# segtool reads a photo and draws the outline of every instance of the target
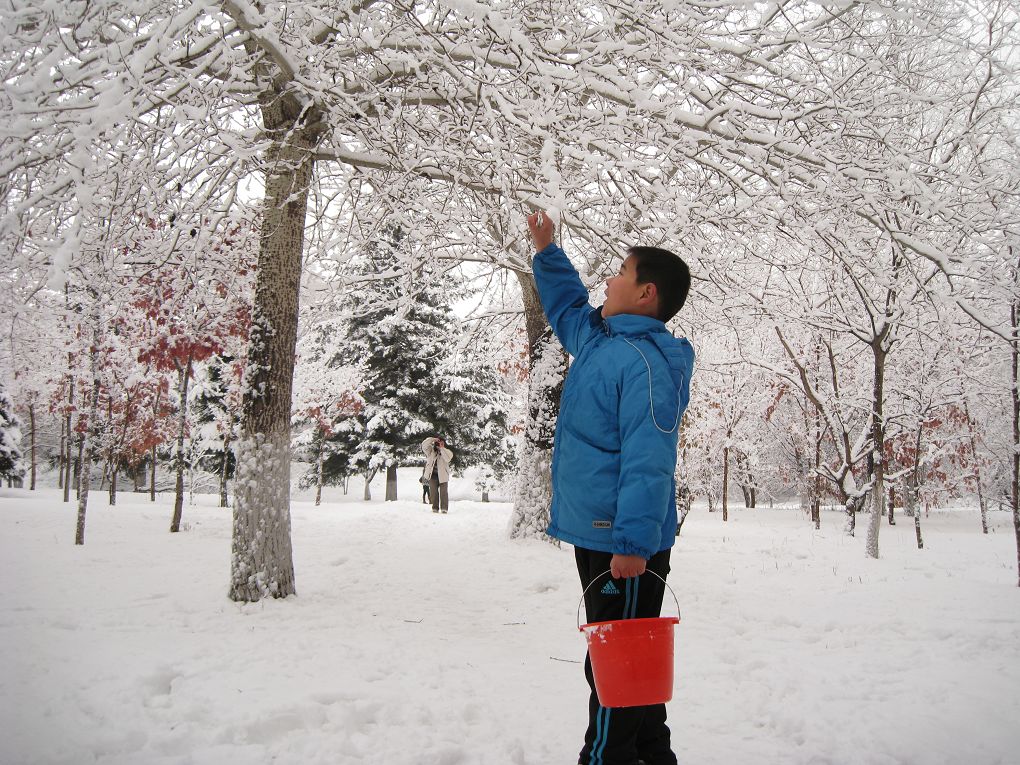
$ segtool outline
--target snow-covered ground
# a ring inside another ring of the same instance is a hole
[[[584,641],[574,625],[579,594],[571,551],[536,542],[508,542],[504,534],[510,505],[472,502],[469,485],[453,483],[450,515],[434,515],[421,504],[412,472],[402,476],[403,500],[362,502],[331,489],[319,508],[301,494],[292,504],[298,597],[243,606],[226,599],[231,515],[207,495],[185,509],[186,532],[168,534],[172,497],[123,494],[113,509],[99,492],[91,500],[84,547],[73,546],[75,513],[54,491],[0,490],[0,755],[1,763],[104,763],[406,765],[569,765],[576,762],[585,720]],[[975,511],[936,511],[924,519],[925,550],[917,551],[909,518],[881,531],[882,560],[866,560],[862,540],[843,537],[837,514],[827,514],[818,533],[795,509],[737,511],[729,522],[696,507],[675,549],[671,579],[684,617],[677,634],[676,694],[669,706],[676,753],[684,764],[1020,763],[1020,601],[1012,527],[1006,513],[993,514],[994,533],[983,537]]]

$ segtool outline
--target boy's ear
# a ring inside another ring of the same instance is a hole
[[[654,282],[646,282],[645,284],[641,285],[642,289],[638,299],[643,305],[650,304],[654,307],[657,303],[657,288]]]

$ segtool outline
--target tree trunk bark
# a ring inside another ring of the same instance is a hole
[[[187,398],[190,379],[192,371],[192,357],[189,353],[186,363],[182,366],[178,364],[178,386],[179,398],[178,421],[175,468],[176,475],[175,486],[175,499],[174,508],[170,530],[172,534],[180,531],[184,500],[184,478],[185,468],[184,445],[187,422]]]
[[[74,403],[74,378],[69,376],[68,410],[65,419],[65,426],[67,438],[66,442],[65,471],[63,489],[63,502],[68,504],[70,497],[72,466],[73,433],[72,424],[72,415]]]
[[[1020,371],[1020,297],[1014,295],[1010,308],[1012,334],[1011,361],[1012,430],[1013,443],[1011,487],[1012,512],[1017,549],[1018,577],[1018,586],[1020,586],[1020,379],[1018,375]],[[1020,283],[1020,262],[1017,266],[1016,278]]]
[[[320,506],[322,493],[323,481],[323,467],[324,459],[325,439],[320,432],[320,438],[317,452],[316,465],[316,485],[315,506]]]
[[[529,274],[516,272],[521,287],[529,349],[528,409],[513,511],[509,527],[509,537],[514,538],[536,538],[554,541],[546,535],[552,496],[551,470],[553,442],[563,384],[567,367],[567,356],[555,338],[546,321],[533,277]]]
[[[487,490],[482,490],[481,495],[481,503],[490,503],[489,493]]]
[[[813,409],[814,443],[811,511],[815,529],[820,531],[820,504],[823,485],[820,470],[822,460],[821,455],[821,447],[823,435],[821,414],[816,407]]]
[[[385,501],[395,501],[398,499],[397,494],[397,464],[389,464],[386,470],[386,478]]]
[[[66,442],[67,437],[64,420],[60,419],[61,428],[58,458],[58,489],[63,490],[64,484]]]
[[[74,470],[74,485],[76,497],[80,497],[81,487],[81,473],[82,469],[86,443],[86,436],[84,433],[79,436],[78,443],[78,448],[77,455],[75,459]],[[89,425],[89,418],[93,416],[90,412],[86,420],[88,428]]]
[[[363,493],[363,501],[370,501],[372,497],[371,496],[371,492],[370,485],[371,481],[374,476],[374,472],[370,473],[366,473],[365,477]]]
[[[848,536],[854,537],[856,528],[856,514],[858,506],[861,504],[863,497],[848,496],[845,502],[846,514],[846,532]]]
[[[232,410],[228,415],[228,419],[226,429],[223,440],[222,451],[223,455],[221,465],[219,487],[219,505],[222,509],[228,507],[228,478],[231,450],[231,437],[234,423]]]
[[[722,487],[722,519],[724,522],[728,521],[728,502],[729,470],[729,447],[724,445],[723,452],[723,464]],[[727,434],[727,441],[729,437]]]
[[[157,460],[157,445],[154,443],[151,449],[150,497],[150,502],[156,502],[156,482]],[[159,419],[160,407],[160,401],[162,393],[162,386],[159,386],[154,404],[153,415],[154,428]]]
[[[152,446],[150,458],[151,462],[150,481],[150,501],[155,503],[156,497],[156,471],[157,449],[155,445]]]
[[[977,495],[979,500],[980,516],[983,534],[988,534],[989,532],[987,513],[987,500],[983,492],[983,478],[980,461],[977,450],[976,437],[974,423],[969,412],[969,407],[966,401],[964,401],[964,411],[968,426],[969,444],[974,465]]]
[[[111,470],[110,480],[109,501],[110,506],[116,506],[117,484],[118,470],[116,466],[113,466]]]
[[[881,526],[881,520],[884,515],[885,483],[884,438],[885,434],[884,419],[884,381],[886,353],[882,345],[884,338],[884,332],[882,337],[876,339],[872,345],[874,364],[874,376],[872,410],[872,426],[873,484],[871,488],[872,504],[872,512],[869,520],[866,547],[867,556],[875,559],[879,558],[879,534]]]
[[[895,486],[890,486],[888,490],[887,509],[888,525],[895,525],[895,518],[894,514],[895,502]]]
[[[76,545],[84,545],[85,524],[91,481],[93,454],[93,433],[97,420],[100,386],[98,356],[100,340],[99,318],[95,315],[93,329],[93,342],[90,352],[90,367],[92,383],[86,426],[82,435],[80,454],[78,503],[75,542]]]
[[[314,151],[320,136],[315,109],[307,111],[292,96],[268,91],[259,96],[264,127],[272,142],[266,156],[265,196],[251,330],[238,441],[234,444],[237,459],[233,521],[230,599],[252,603],[268,596],[280,598],[296,593],[291,536],[290,489],[290,435],[291,405],[305,221],[308,195],[314,167]]]
[[[34,491],[36,487],[37,461],[36,432],[36,427],[35,408],[34,404],[29,404],[28,408],[29,416],[30,440],[30,491]]]

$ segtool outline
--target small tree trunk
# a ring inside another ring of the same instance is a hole
[[[884,516],[885,484],[884,438],[885,434],[884,411],[884,381],[886,352],[883,345],[886,332],[872,342],[874,364],[874,375],[872,409],[872,455],[873,459],[872,510],[868,525],[866,548],[867,556],[876,559],[880,557],[879,548],[879,536],[882,517]]]
[[[174,508],[170,530],[173,533],[179,532],[182,517],[184,498],[184,479],[185,467],[184,446],[185,434],[187,423],[187,397],[190,378],[192,370],[192,359],[189,353],[186,364],[182,366],[178,364],[179,388],[178,430],[177,434],[175,500]]]
[[[72,470],[72,453],[73,443],[72,414],[74,403],[74,380],[72,376],[69,381],[68,410],[65,419],[65,427],[67,436],[66,443],[66,454],[64,460],[65,471],[63,489],[63,499],[64,503],[68,503],[70,498],[70,494]]]
[[[914,512],[914,522],[917,545],[918,549],[923,549],[924,545],[922,535],[920,517],[920,512]]]
[[[30,491],[36,490],[37,465],[37,452],[36,429],[35,404],[29,404],[28,409],[29,414],[31,466],[30,467]]]
[[[989,534],[987,514],[987,499],[984,497],[981,464],[977,450],[976,437],[974,423],[969,412],[969,407],[966,400],[964,400],[963,407],[968,427],[969,445],[972,460],[974,464],[976,487],[979,504],[982,529],[983,534]]]
[[[374,472],[369,473],[365,473],[365,477],[363,495],[363,501],[368,501],[372,500],[370,486],[371,481],[374,476]]]
[[[58,488],[62,490],[64,486],[64,478],[66,459],[66,441],[67,437],[64,420],[60,419],[61,427],[58,458]]]
[[[481,503],[488,503],[490,502],[488,489],[483,489],[481,493]]]
[[[1020,297],[1015,292],[1010,311],[1012,332],[1011,361],[1012,433],[1013,438],[1011,489],[1012,512],[1017,550],[1018,576],[1018,586],[1020,586],[1020,375],[1020,325]],[[1017,263],[1015,273],[1020,274],[1020,263]],[[1011,246],[1010,255],[1014,254]]]
[[[86,433],[79,434],[77,455],[75,459],[74,470],[74,485],[76,496],[80,497],[81,487],[81,475],[86,443]],[[91,424],[88,418],[94,416],[90,413],[86,419],[87,427]]]
[[[862,497],[848,496],[845,502],[846,514],[846,532],[848,536],[854,537],[855,533],[857,508],[863,499]]]
[[[823,488],[822,478],[820,473],[821,461],[821,447],[823,435],[821,414],[816,406],[813,410],[814,436],[813,479],[811,511],[815,529],[820,531],[820,504]]]
[[[728,521],[728,498],[729,476],[729,447],[724,445],[723,452],[723,464],[722,487],[722,519],[724,522]]]
[[[157,449],[155,445],[153,445],[151,451],[150,459],[151,463],[150,482],[150,501],[155,503],[156,497],[156,483]]]
[[[233,427],[233,413],[228,414],[228,420],[223,440],[222,451],[222,455],[219,486],[219,505],[222,509],[228,507],[228,479],[231,451],[231,438]]]
[[[895,488],[891,485],[888,490],[887,512],[889,525],[895,525],[894,509],[895,505]]]
[[[116,467],[113,467],[110,478],[109,501],[110,506],[116,506],[117,484],[118,471]]]
[[[323,467],[324,461],[325,439],[321,432],[318,447],[316,459],[316,485],[315,506],[320,506],[322,493],[323,481]]]
[[[395,463],[387,466],[386,471],[386,480],[385,501],[395,501],[398,499],[397,492],[397,466]]]
[[[93,326],[93,343],[90,352],[90,363],[92,382],[92,387],[85,429],[82,435],[80,451],[82,456],[80,460],[78,505],[75,540],[76,545],[84,545],[85,522],[91,481],[93,454],[93,433],[97,420],[100,386],[98,356],[100,345],[99,317],[95,315]]]

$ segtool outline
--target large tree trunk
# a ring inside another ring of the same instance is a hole
[[[261,103],[264,125],[274,142],[267,153],[265,195],[252,324],[245,375],[239,437],[235,445],[236,466],[230,595],[231,600],[253,602],[267,596],[285,597],[296,592],[292,550],[289,497],[291,404],[305,220],[318,128],[309,128],[305,120],[314,120],[295,99],[283,94],[265,93]]]
[[[386,478],[385,501],[397,501],[397,466],[395,463],[387,466],[386,473]]]
[[[192,358],[189,353],[186,364],[182,366],[178,364],[178,384],[179,402],[175,470],[176,474],[175,489],[175,502],[170,531],[174,533],[179,532],[182,517],[184,500],[184,476],[185,468],[184,445],[187,423],[187,400],[189,384],[192,371]]]
[[[529,346],[529,370],[527,419],[509,531],[510,538],[546,538],[552,494],[551,468],[553,442],[561,392],[566,371],[566,354],[554,337],[543,313],[534,280],[531,275],[517,272],[522,291]]]

